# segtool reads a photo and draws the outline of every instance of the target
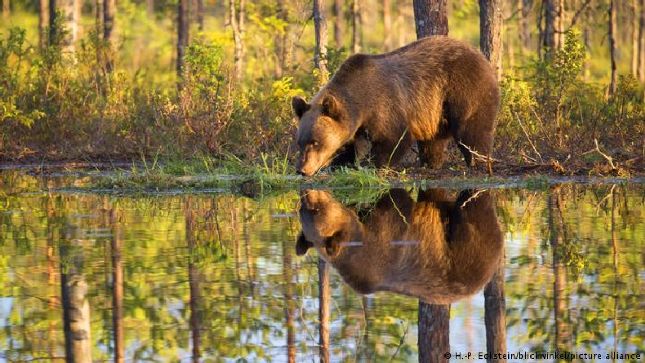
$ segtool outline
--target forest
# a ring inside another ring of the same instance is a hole
[[[503,93],[493,156],[496,171],[515,173],[534,171],[559,174],[634,175],[643,171],[645,112],[645,0],[359,0],[347,1],[143,0],[52,0],[48,1],[4,0],[0,34],[0,159],[7,162],[58,161],[204,160],[216,166],[231,160],[251,167],[257,165],[290,174],[295,152],[293,141],[297,123],[289,103],[295,94],[310,98],[349,55],[360,52],[375,54],[393,50],[420,37],[445,34],[480,48],[496,68]],[[452,169],[464,168],[456,161]]]

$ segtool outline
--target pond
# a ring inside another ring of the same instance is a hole
[[[143,361],[443,361],[451,353],[453,361],[478,360],[484,352],[536,353],[603,354],[588,361],[639,360],[645,349],[645,312],[643,301],[645,233],[643,184],[562,184],[539,190],[517,189],[464,190],[411,188],[383,190],[295,190],[254,199],[224,193],[206,192],[118,195],[57,188],[73,184],[78,176],[47,179],[5,169],[0,191],[0,360]]]

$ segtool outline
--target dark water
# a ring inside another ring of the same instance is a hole
[[[600,362],[613,352],[632,354],[645,351],[645,303],[643,298],[645,230],[643,185],[561,185],[538,191],[515,189],[471,190],[372,190],[308,191],[302,199],[297,190],[256,200],[225,194],[174,194],[122,196],[57,191],[43,192],[43,187],[62,184],[4,171],[0,189],[0,361],[26,361],[41,359],[152,361],[442,361],[445,353],[471,355],[471,361],[489,348],[501,352],[563,352],[601,354]]]

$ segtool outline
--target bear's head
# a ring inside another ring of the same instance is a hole
[[[345,244],[355,238],[360,239],[360,223],[355,213],[334,199],[328,192],[319,190],[306,190],[301,193],[300,221],[301,219],[302,230],[298,237],[296,245],[296,251],[298,255],[304,255],[309,248],[316,247],[324,258],[330,261],[337,257]]]
[[[300,154],[296,166],[298,173],[305,176],[310,176],[331,163],[337,152],[352,138],[347,110],[336,97],[329,93],[322,93],[313,98],[312,103],[307,103],[302,97],[294,97],[292,101],[292,107],[299,120],[297,136],[297,142]]]

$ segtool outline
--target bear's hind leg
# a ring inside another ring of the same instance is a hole
[[[417,142],[419,150],[419,158],[422,166],[428,166],[433,169],[437,169],[441,168],[445,160],[445,152],[446,146],[449,141],[449,137],[440,137],[436,136],[433,140],[425,141],[418,140]]]

